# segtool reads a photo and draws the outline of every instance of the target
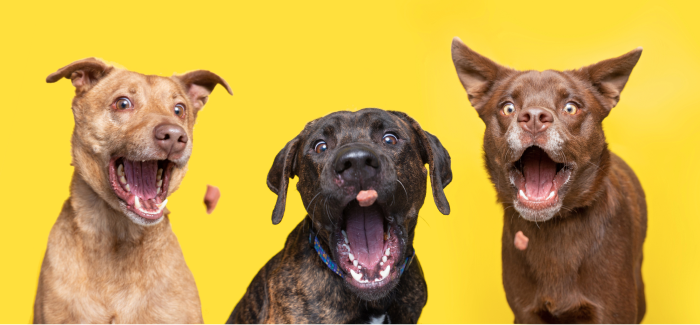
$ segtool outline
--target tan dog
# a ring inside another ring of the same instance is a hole
[[[90,58],[72,63],[47,77],[47,82],[52,83],[64,78],[70,78],[77,91],[72,106],[76,125],[72,138],[72,165],[76,167],[70,188],[71,194],[51,232],[42,266],[34,309],[34,323],[203,323],[197,287],[164,211],[168,195],[177,189],[185,174],[192,147],[193,128],[198,111],[202,109],[215,85],[220,84],[232,93],[226,82],[214,73],[201,70],[169,78],[145,75],[111,67],[96,59]]]

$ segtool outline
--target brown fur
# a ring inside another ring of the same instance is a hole
[[[72,106],[76,123],[72,139],[72,164],[75,170],[70,188],[70,194],[51,232],[41,270],[34,310],[34,323],[203,323],[198,292],[192,275],[186,264],[176,237],[171,229],[167,215],[150,226],[138,225],[127,216],[109,182],[108,165],[112,156],[117,154],[142,159],[170,159],[177,164],[170,180],[168,194],[176,190],[185,174],[191,149],[191,141],[185,153],[177,157],[158,149],[153,140],[154,125],[165,122],[183,126],[191,140],[197,110],[201,109],[213,87],[219,82],[231,91],[223,79],[205,70],[170,78],[151,76],[113,68],[98,60],[90,58],[72,63],[48,77],[46,82],[55,82],[64,77],[71,79],[77,91]],[[115,98],[127,95],[136,104],[133,111],[118,111],[110,107]],[[176,102],[182,102],[187,107],[183,119],[173,115],[172,108]]]
[[[562,71],[518,71],[501,66],[466,47],[459,39],[455,39],[452,48],[453,59],[459,76],[472,104],[486,125],[484,137],[484,156],[485,164],[504,209],[504,224],[502,240],[503,281],[507,299],[518,323],[588,323],[636,323],[642,320],[646,308],[641,270],[643,242],[646,234],[647,214],[644,192],[635,174],[623,160],[608,150],[601,122],[618,102],[620,94],[641,54],[641,49],[578,70]],[[512,181],[513,164],[519,159],[527,147],[534,145],[543,148],[552,160],[570,167],[572,171],[568,180],[558,191],[559,205],[545,213],[519,206],[518,189]],[[548,129],[539,133],[527,132],[518,120],[524,111],[533,107],[552,114],[552,122]],[[519,250],[513,242],[519,230],[529,239],[526,248]],[[575,114],[566,113],[563,109],[571,100],[581,105]],[[512,102],[516,110],[510,115],[503,113],[504,102]]]

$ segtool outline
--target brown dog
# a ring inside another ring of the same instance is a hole
[[[642,247],[646,233],[647,213],[644,192],[635,174],[623,160],[608,150],[601,123],[619,100],[619,96],[641,54],[641,49],[576,70],[564,71],[517,71],[501,66],[469,49],[456,37],[452,45],[452,56],[460,79],[473,106],[486,125],[484,139],[485,163],[504,210],[504,227],[502,241],[503,280],[507,299],[518,323],[573,322],[633,323],[642,321],[645,311],[644,287],[641,274]]]
[[[64,78],[70,78],[77,91],[72,106],[76,125],[72,138],[72,164],[75,168],[68,198],[51,232],[41,270],[34,310],[34,323],[202,323],[201,308],[196,286],[164,210],[168,195],[176,190],[184,176],[192,148],[192,133],[196,117],[216,84],[221,84],[231,93],[230,88],[224,80],[209,71],[200,70],[169,78],[145,75],[111,67],[96,59],[90,58],[72,63],[47,77],[47,82],[52,83]]]

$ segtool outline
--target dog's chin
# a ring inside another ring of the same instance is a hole
[[[118,199],[120,209],[134,223],[144,226],[152,226],[162,221],[167,200],[169,186],[175,163],[168,160],[133,160],[123,157],[113,157],[110,161],[108,168],[110,186]]]
[[[352,200],[343,210],[343,217],[335,234],[336,244],[334,248],[335,252],[336,263],[346,275],[345,280],[346,284],[356,295],[365,300],[376,300],[385,297],[399,282],[401,265],[404,261],[405,241],[399,238],[400,231],[396,224],[396,220],[388,215],[384,207],[378,201],[367,207],[361,207],[356,200]]]
[[[162,211],[160,216],[155,219],[151,219],[145,218],[141,216],[132,210],[128,209],[126,202],[120,199],[119,204],[122,212],[134,223],[141,226],[153,226],[158,224],[164,219]]]
[[[551,158],[547,152],[535,145],[526,149],[520,158],[509,167],[509,175],[511,183],[514,187],[515,197],[513,201],[513,207],[524,219],[534,222],[546,221],[552,218],[560,211],[565,191],[564,185],[568,183],[573,171],[573,164],[556,162]]]

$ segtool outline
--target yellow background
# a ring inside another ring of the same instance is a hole
[[[426,1],[316,2],[312,3],[245,1],[213,3],[205,1],[61,2],[4,1],[0,6],[0,62],[2,98],[2,144],[0,164],[0,322],[30,322],[39,271],[50,229],[67,197],[71,174],[69,141],[74,123],[70,108],[73,88],[68,80],[46,85],[44,77],[72,61],[93,55],[145,74],[171,75],[197,69],[209,69],[228,80],[235,94],[230,98],[221,87],[214,91],[195,128],[195,149],[186,179],[169,201],[172,225],[198,285],[205,322],[224,322],[259,268],[282,247],[287,235],[306,213],[292,181],[284,222],[274,227],[270,219],[276,196],[265,186],[265,177],[276,153],[303,128],[305,122],[334,111],[376,107],[407,112],[441,140],[452,156],[454,181],[445,189],[453,214],[441,216],[429,196],[421,212],[415,244],[427,279],[430,297],[420,320],[425,323],[513,322],[501,284],[500,247],[502,212],[482,164],[481,145],[484,126],[471,106],[457,78],[450,56],[451,37],[459,36],[468,46],[500,63],[519,69],[568,69],[587,65],[644,46],[644,50],[618,105],[604,123],[610,148],[633,166],[646,191],[650,216],[643,269],[648,307],[645,322],[700,322],[700,251],[696,202],[700,194],[698,160],[700,156],[700,107],[697,96],[700,82],[699,6],[688,0],[664,4],[647,1],[548,2]],[[202,200],[207,183],[221,187],[222,199],[213,215],[206,215]]]

